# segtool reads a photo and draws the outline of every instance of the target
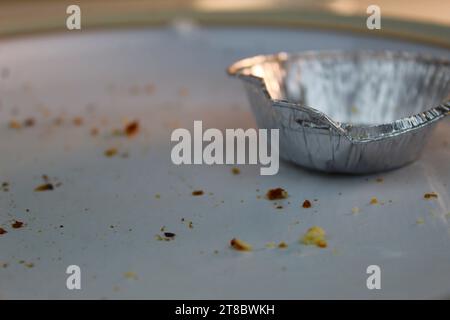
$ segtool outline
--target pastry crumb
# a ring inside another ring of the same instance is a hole
[[[311,208],[312,206],[311,202],[308,200],[304,200],[303,204],[302,205],[303,208]]]
[[[192,193],[193,196],[200,196],[204,194],[204,191],[202,190],[194,190]]]
[[[125,271],[124,276],[126,279],[138,280],[138,277],[136,273],[134,272],[128,271],[130,272],[126,272]]]
[[[252,249],[253,249],[251,245],[244,241],[236,238],[233,238],[230,242],[230,246],[234,249],[238,251],[252,251]]]
[[[278,244],[278,248],[283,249],[288,248],[288,245],[283,241],[284,242],[281,242]]]
[[[22,126],[21,123],[16,120],[11,120],[9,123],[9,128],[14,129],[21,129]]]
[[[424,195],[424,199],[434,199],[438,198],[438,194],[434,192],[429,192],[431,193],[425,193]]]
[[[139,131],[139,122],[136,120],[129,123],[125,126],[124,131],[125,135],[130,138],[136,135]]]
[[[45,183],[43,184],[42,184],[36,187],[34,190],[36,192],[49,191],[54,190],[54,185],[51,183]]]
[[[240,173],[240,169],[236,167],[234,167],[231,169],[232,173],[232,174],[237,175],[241,174]]]
[[[284,199],[288,197],[288,195],[287,191],[282,188],[275,188],[267,191],[266,196],[267,199],[272,201],[273,200]]]
[[[376,197],[372,197],[370,201],[370,204],[373,205],[378,204],[379,203],[377,198]]]
[[[271,249],[276,247],[276,244],[274,242],[270,242],[266,244],[265,247]]]
[[[321,248],[326,248],[327,246],[326,235],[325,230],[320,227],[316,226],[312,226],[314,227],[309,228],[305,234],[301,239],[301,243],[307,245],[315,245]]]
[[[112,157],[116,155],[117,155],[118,151],[116,148],[112,148],[108,149],[104,151],[104,155],[107,157]]]
[[[79,117],[75,117],[72,119],[72,123],[76,126],[80,126],[83,125],[84,120],[82,119],[84,118]]]
[[[22,228],[24,225],[24,223],[20,221],[16,220],[11,224],[11,225],[12,228],[17,229]]]

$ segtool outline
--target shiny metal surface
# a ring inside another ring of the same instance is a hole
[[[280,132],[280,157],[308,168],[329,172],[355,173],[359,174],[383,171],[400,167],[413,161],[419,157],[421,150],[437,121],[450,114],[450,60],[411,53],[386,51],[328,52],[323,51],[294,54],[280,53],[276,55],[253,57],[238,61],[228,68],[228,73],[244,81],[252,109],[260,128],[278,128]]]

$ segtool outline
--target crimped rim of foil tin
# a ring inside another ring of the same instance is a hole
[[[438,105],[421,112],[386,123],[373,125],[361,125],[335,121],[323,112],[318,110],[313,107],[287,100],[273,98],[270,94],[263,78],[252,74],[244,74],[243,71],[248,68],[265,62],[283,62],[289,59],[320,59],[330,57],[359,57],[366,56],[370,57],[399,58],[406,60],[411,60],[445,66],[450,66],[450,60],[445,58],[433,56],[428,54],[400,51],[378,50],[359,50],[355,51],[333,50],[329,51],[326,50],[322,51],[308,51],[297,53],[291,53],[281,52],[276,54],[266,55],[259,55],[238,60],[227,68],[227,72],[230,76],[234,76],[243,80],[254,84],[260,88],[267,99],[271,101],[274,107],[288,108],[295,109],[306,112],[323,124],[327,124],[329,128],[348,138],[353,143],[362,143],[384,139],[401,134],[422,128],[439,120],[450,114],[450,94]],[[358,134],[353,134],[354,130]]]

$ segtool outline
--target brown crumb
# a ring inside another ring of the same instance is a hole
[[[184,88],[180,88],[178,92],[179,96],[182,97],[186,97],[190,94],[189,93],[188,89],[183,87]]]
[[[283,206],[282,205],[278,205],[277,207],[276,205],[276,209],[283,209]]]
[[[434,199],[438,198],[438,194],[434,192],[430,192],[432,193],[425,193],[424,195],[424,199]]]
[[[92,136],[97,136],[99,132],[98,128],[94,127],[90,130],[91,137]]]
[[[312,206],[311,202],[308,200],[304,200],[303,204],[302,205],[303,208],[311,208]]]
[[[104,155],[107,157],[111,157],[115,156],[118,152],[119,151],[115,148],[112,148],[108,149],[104,151]]]
[[[376,182],[381,183],[385,180],[381,177],[377,177],[379,178],[376,178]]]
[[[75,117],[72,119],[72,123],[76,126],[81,126],[83,123],[83,118],[79,117]]]
[[[45,183],[41,185],[40,185],[34,189],[34,191],[39,192],[45,191],[49,191],[54,190],[54,187],[52,183]]]
[[[278,248],[283,249],[287,248],[288,246],[285,242],[281,242],[278,244]]]
[[[58,117],[53,120],[53,123],[55,126],[59,126],[63,124],[64,120],[64,118],[62,117]]]
[[[0,229],[0,235],[6,234],[7,232],[5,229],[1,228]]]
[[[237,175],[241,174],[240,173],[240,169],[236,167],[234,167],[231,169],[232,173],[232,174]]]
[[[129,123],[125,126],[124,132],[126,136],[130,138],[136,135],[139,131],[139,122],[137,121],[133,121]]]
[[[24,120],[23,126],[26,127],[31,127],[35,125],[35,119],[33,118],[28,118]]]
[[[9,128],[14,129],[20,129],[22,126],[19,122],[15,120],[11,120],[9,123]]]
[[[252,246],[244,241],[236,238],[233,238],[230,242],[230,246],[234,249],[238,251],[252,251]]]
[[[204,194],[204,191],[202,190],[194,190],[192,193],[193,196],[200,196]]]
[[[156,89],[154,84],[147,84],[146,86],[145,84],[144,91],[148,94],[153,94],[155,92],[155,88]]]
[[[192,229],[193,229],[193,223],[191,220],[188,225],[189,228]]]
[[[288,197],[288,192],[281,188],[276,188],[274,189],[270,189],[266,194],[266,198],[269,200],[273,200],[284,199]]]
[[[373,205],[378,204],[379,203],[377,198],[376,197],[372,197],[370,201],[370,204]]]
[[[15,221],[15,222],[11,224],[11,227],[15,229],[18,229],[23,227],[24,225],[24,223],[20,221],[16,220]]]

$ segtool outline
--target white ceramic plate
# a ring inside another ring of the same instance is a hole
[[[449,237],[450,187],[450,125],[447,120],[440,124],[419,161],[402,169],[374,176],[348,176],[316,174],[283,162],[277,176],[260,176],[258,166],[241,166],[241,175],[232,175],[229,166],[174,166],[170,159],[170,134],[175,127],[192,128],[194,120],[203,120],[205,127],[228,128],[246,128],[255,126],[240,82],[226,77],[225,68],[236,59],[256,54],[317,49],[390,49],[429,52],[450,58],[450,51],[405,42],[341,33],[306,30],[215,28],[178,28],[71,33],[19,38],[0,41],[0,180],[10,182],[9,192],[0,191],[0,224],[8,233],[0,236],[0,298],[277,298],[439,298],[450,294],[450,241]],[[323,227],[329,236],[327,249],[303,246],[298,241],[299,237],[313,224]],[[280,211],[268,200],[256,198],[272,187],[284,187],[291,195]],[[133,139],[111,136],[113,128],[120,128],[126,120],[139,119],[141,132]],[[82,290],[66,289],[66,267],[73,264],[80,265],[82,273]],[[368,290],[366,268],[373,264],[380,266],[382,273],[381,290]],[[232,237],[244,239],[256,247],[253,253],[231,251],[228,245]],[[44,174],[63,184],[52,192],[34,192]],[[36,118],[35,126],[18,130],[7,127],[10,119],[21,121],[29,117]],[[178,235],[169,242],[155,240],[162,226]],[[111,146],[128,153],[128,157],[106,158],[102,153]],[[285,250],[265,248],[266,243],[284,241],[290,246]],[[304,199],[318,199],[311,209],[300,208]],[[10,223],[17,219],[27,224],[22,229],[13,229]],[[425,192],[438,192],[439,199],[423,200]],[[205,195],[196,198],[191,195],[192,189],[204,189]],[[82,117],[84,121],[80,127],[72,123],[73,117]],[[368,205],[372,196],[385,204]],[[99,136],[90,136],[91,127],[99,128]],[[53,120],[61,116],[65,121],[57,127]],[[352,214],[352,207],[360,207],[360,214]],[[193,221],[193,229],[188,228],[187,221]]]

